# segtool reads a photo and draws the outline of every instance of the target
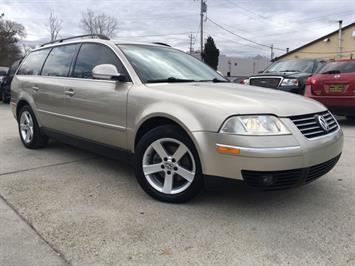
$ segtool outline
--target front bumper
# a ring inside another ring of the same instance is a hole
[[[207,132],[193,132],[194,137],[197,144],[202,166],[203,174],[211,176],[217,176],[236,179],[244,179],[241,172],[250,171],[266,172],[285,171],[295,169],[305,169],[322,164],[335,158],[341,154],[343,145],[343,133],[340,128],[336,131],[327,135],[313,139],[307,139],[289,119],[284,118],[282,121],[293,133],[292,135],[274,136],[241,136]],[[216,144],[230,146],[240,148],[240,154],[234,155],[221,154],[216,151]]]

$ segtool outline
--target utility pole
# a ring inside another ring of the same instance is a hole
[[[270,47],[271,51],[271,62],[273,60],[274,56],[274,46],[272,43]]]
[[[200,0],[200,46],[200,50],[201,60],[203,60],[203,52],[204,44],[203,31],[204,15],[207,11],[207,0]],[[199,1],[199,0],[193,0],[195,1]]]
[[[200,20],[200,44],[201,60],[203,60],[203,51],[204,45],[203,40],[204,42],[203,35],[203,31],[204,15],[207,11],[207,7],[206,0],[201,0]]]
[[[189,35],[189,54],[191,55],[193,52],[193,46],[195,42],[195,38],[192,33]]]
[[[339,23],[338,38],[338,45],[337,54],[337,58],[341,58],[342,56],[342,25],[343,21],[341,20],[339,20],[338,23]]]

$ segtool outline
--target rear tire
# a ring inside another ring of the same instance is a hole
[[[182,129],[177,126],[169,125],[165,125],[153,129],[144,135],[137,145],[135,154],[136,158],[135,166],[136,176],[139,183],[145,192],[154,198],[163,202],[178,203],[186,202],[191,199],[199,193],[203,187],[203,179],[199,157],[193,143],[189,137]]]
[[[18,116],[18,124],[19,134],[22,142],[26,148],[32,149],[36,149],[41,148],[47,145],[48,141],[48,137],[43,134],[40,129],[38,123],[34,114],[30,106],[26,105],[20,109]]]

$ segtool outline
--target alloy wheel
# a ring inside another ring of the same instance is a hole
[[[26,144],[28,144],[33,140],[34,132],[34,125],[33,120],[31,115],[28,111],[24,111],[21,115],[20,120],[20,128],[21,136],[23,140]]]
[[[144,154],[142,162],[143,174],[151,186],[158,191],[165,194],[176,194],[185,191],[191,184],[195,178],[196,168],[195,160],[192,153],[185,144],[178,140],[170,138],[163,138],[155,141],[149,145]]]

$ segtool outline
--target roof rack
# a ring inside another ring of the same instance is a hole
[[[66,38],[60,39],[53,41],[45,43],[40,46],[41,47],[51,44],[57,43],[61,43],[68,40],[75,39],[85,38],[89,37],[93,39],[98,39],[109,40],[111,39],[106,36],[101,34],[88,34],[84,35],[80,35]]]
[[[161,45],[163,46],[172,47],[170,45],[165,43],[159,42],[153,42],[153,44]]]

